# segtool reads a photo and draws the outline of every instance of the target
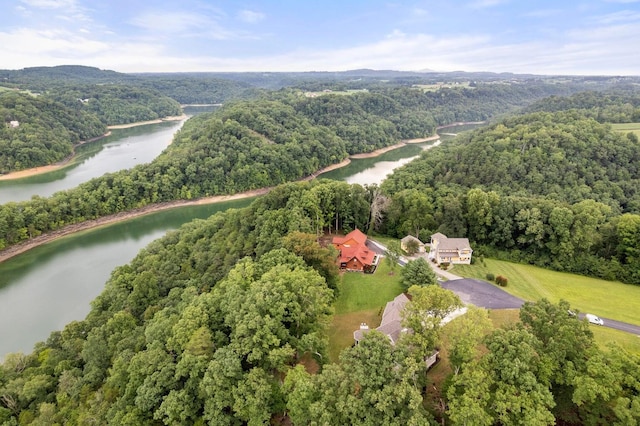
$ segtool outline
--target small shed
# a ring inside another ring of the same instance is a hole
[[[422,241],[415,237],[411,235],[408,235],[401,239],[401,249],[405,251],[405,252],[409,252],[408,247],[412,244],[417,244],[418,249],[417,253],[424,253],[425,251],[425,245]]]

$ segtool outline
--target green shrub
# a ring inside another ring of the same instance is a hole
[[[495,281],[496,278],[494,274],[492,273],[487,273],[486,276],[486,280],[491,282]]]

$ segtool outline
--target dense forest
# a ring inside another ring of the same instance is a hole
[[[500,75],[488,73],[420,73],[362,70],[333,73],[196,73],[166,74],[126,74],[84,66],[29,67],[21,70],[0,70],[0,86],[28,91],[61,103],[77,112],[92,113],[105,125],[116,125],[152,120],[182,113],[179,104],[218,104],[240,99],[252,99],[264,95],[264,89],[279,89],[292,86],[305,91],[359,90],[379,94],[378,100],[355,101],[351,106],[345,99],[339,101],[323,95],[318,102],[300,104],[294,107],[315,125],[325,125],[329,123],[338,136],[351,141],[361,140],[348,153],[353,154],[389,145],[400,137],[405,138],[421,137],[439,125],[459,121],[480,121],[519,108],[548,95],[567,95],[592,86],[598,89],[609,87],[616,81],[584,81],[578,78],[559,82],[533,76]],[[19,162],[14,165],[16,153],[3,154],[10,156],[5,167],[7,171],[55,162],[69,153],[69,147],[64,148],[57,142],[50,146],[37,136],[29,145],[40,144],[34,152],[23,153]],[[433,91],[416,90],[426,84],[439,84],[444,78],[454,83]],[[455,85],[477,79],[470,87]],[[625,108],[620,114],[634,115]]]
[[[486,311],[472,308],[449,333],[448,349],[454,371],[446,387],[446,409],[437,412],[423,403],[433,392],[426,384],[424,356],[440,343],[440,319],[461,305],[457,296],[437,286],[410,287],[411,300],[404,322],[415,331],[404,335],[395,347],[384,335],[371,331],[357,346],[343,350],[339,364],[328,364],[325,348],[337,280],[334,252],[316,243],[316,229],[335,223],[346,230],[366,227],[377,191],[341,182],[315,181],[281,185],[244,209],[227,211],[186,225],[147,246],[130,264],[116,268],[85,320],[73,322],[35,347],[33,354],[9,354],[0,368],[0,422],[7,424],[191,424],[236,425],[290,424],[417,425],[436,424],[434,414],[455,424],[581,424],[630,424],[638,421],[640,359],[617,348],[605,353],[596,347],[587,323],[567,315],[569,304],[528,303],[521,309],[521,324],[491,331]]]
[[[640,284],[638,256],[640,228],[640,143],[634,134],[622,135],[574,110],[554,113],[540,112],[505,119],[494,125],[461,136],[454,142],[442,147],[397,170],[383,183],[382,188],[396,203],[388,215],[387,232],[400,236],[422,229],[425,234],[438,230],[448,235],[468,236],[480,253],[588,275]],[[421,200],[424,214],[410,221],[399,213]]]
[[[549,112],[564,111],[572,109],[578,110],[587,117],[592,118],[601,123],[621,123],[640,122],[640,95],[635,86],[623,87],[607,93],[590,91],[578,93],[568,97],[556,96],[552,96],[536,102],[524,109],[528,112],[545,111]]]
[[[447,343],[441,341],[440,320],[462,304],[454,294],[433,285],[407,288],[411,298],[403,324],[412,330],[395,345],[374,330],[355,347],[344,349],[337,364],[327,362],[327,333],[339,284],[334,251],[318,244],[317,235],[327,231],[372,230],[398,237],[411,234],[422,237],[436,231],[471,238],[477,257],[494,256],[574,272],[640,284],[640,144],[636,136],[616,133],[604,122],[634,119],[638,103],[632,92],[555,97],[531,106],[529,113],[501,119],[483,129],[467,133],[398,170],[379,188],[324,180],[290,183],[355,153],[368,152],[406,139],[431,135],[437,126],[457,121],[484,121],[513,111],[545,96],[574,93],[571,85],[517,82],[422,90],[413,76],[401,75],[412,84],[393,87],[376,81],[351,94],[334,93],[306,96],[305,91],[328,83],[258,94],[256,99],[228,102],[218,111],[189,119],[163,154],[151,163],[101,177],[50,197],[0,205],[0,249],[73,223],[162,202],[276,186],[245,209],[231,210],[188,224],[149,245],[131,263],[116,269],[84,320],[71,323],[36,346],[32,354],[8,354],[0,367],[0,424],[210,424],[214,425],[311,424],[397,425],[456,424],[637,424],[640,420],[640,358],[614,346],[605,351],[597,347],[586,322],[566,313],[572,309],[567,303],[525,303],[518,324],[493,330],[485,310],[473,309],[450,324]],[[90,117],[86,123],[105,129],[96,114],[149,114],[147,100],[164,109],[176,107],[153,90],[176,90],[177,81],[166,75],[130,91],[122,85],[140,78],[81,67],[55,69],[59,100],[74,106],[73,111],[45,97],[9,93],[22,110],[66,111],[69,117]],[[453,371],[438,396],[428,385],[424,360],[436,347],[446,352]],[[84,87],[73,79],[80,72],[95,82]],[[86,130],[69,119],[68,124],[80,140]],[[227,87],[239,97],[246,84],[237,81]],[[106,102],[88,115],[84,111],[102,96]],[[128,96],[141,98],[139,104],[117,104]],[[11,132],[11,121],[23,119],[4,114]],[[270,76],[253,75],[257,82]]]
[[[45,93],[53,90],[61,97],[68,90],[82,92],[73,100],[89,98],[83,91],[99,90],[100,86],[114,86],[121,89],[126,88],[143,92],[148,96],[152,93],[168,97],[182,104],[201,104],[222,103],[232,99],[250,98],[256,94],[258,90],[256,86],[243,81],[234,81],[217,75],[193,73],[165,74],[129,74],[83,66],[58,66],[54,67],[40,67],[26,68],[22,70],[0,70],[0,85],[13,88],[29,89],[34,92]]]
[[[2,119],[0,126],[0,174],[49,164],[62,160],[72,154],[74,144],[102,135],[106,132],[105,126],[92,114],[68,108],[48,98],[11,90],[0,92],[0,115]]]
[[[182,111],[178,102],[153,90],[121,85],[82,85],[59,87],[47,91],[44,95],[53,99],[73,109],[94,114],[106,125],[126,124],[157,119],[169,116],[181,115]]]
[[[509,86],[496,86],[498,94],[489,89],[447,89],[437,92],[400,88],[383,92],[363,92],[352,95],[328,94],[316,97],[307,97],[299,90],[289,89],[267,94],[255,100],[231,102],[212,114],[203,114],[188,120],[164,153],[151,163],[91,180],[74,189],[58,193],[46,199],[36,198],[28,202],[8,203],[0,206],[0,249],[66,225],[137,208],[153,203],[235,193],[279,184],[308,176],[322,168],[339,162],[349,154],[367,152],[397,143],[401,139],[430,136],[437,125],[446,124],[451,120],[473,120],[489,118],[492,107],[497,115],[526,103],[547,90],[555,92],[561,89],[546,85],[533,92],[518,85]],[[456,113],[444,114],[444,109],[432,107],[439,102],[447,105]]]

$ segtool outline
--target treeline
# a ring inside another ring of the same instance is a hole
[[[179,103],[172,99],[155,91],[128,85],[110,84],[100,85],[79,85],[55,87],[47,91],[45,95],[75,110],[94,114],[106,125],[128,124],[143,121],[147,121],[165,117],[181,115],[182,111]]]
[[[450,379],[446,390],[448,418],[452,424],[488,426],[497,424],[512,425],[572,425],[639,424],[640,412],[636,409],[640,403],[640,357],[614,345],[603,351],[595,344],[588,322],[566,314],[570,309],[569,303],[552,304],[544,299],[536,303],[527,302],[520,310],[520,322],[504,329],[497,329],[484,338],[482,356],[459,364],[460,368]],[[467,320],[468,331],[478,327]]]
[[[431,151],[417,160],[396,170],[381,186],[392,199],[387,215],[386,231],[395,236],[438,231],[450,236],[466,236],[473,242],[476,253],[588,275],[640,284],[638,255],[640,248],[640,195],[637,190],[640,184],[640,145],[636,138],[628,138],[574,111],[553,113],[537,113],[506,119],[495,125],[461,136],[456,142]]]
[[[639,359],[618,348],[606,353],[596,348],[588,324],[568,315],[569,304],[526,303],[521,312],[522,324],[491,332],[486,310],[473,309],[450,324],[446,347],[440,339],[442,318],[462,305],[457,296],[437,286],[413,287],[404,323],[415,332],[404,334],[394,347],[386,336],[372,330],[357,346],[343,351],[339,364],[328,364],[325,350],[327,333],[338,277],[333,250],[318,246],[316,230],[334,223],[347,229],[366,229],[376,197],[375,189],[339,182],[317,181],[282,185],[243,209],[221,212],[205,220],[194,221],[150,244],[129,264],[116,269],[84,320],[72,322],[28,354],[9,354],[0,368],[0,422],[7,424],[81,424],[97,421],[107,424],[295,424],[436,424],[425,402],[437,397],[426,383],[424,357],[437,346],[447,351],[453,371],[435,413],[456,424],[555,424],[609,424],[637,421]]]
[[[151,163],[91,180],[74,189],[58,193],[48,199],[36,198],[28,202],[10,203],[0,206],[0,249],[66,225],[145,206],[152,203],[234,193],[276,185],[308,176],[322,168],[339,162],[350,153],[367,152],[396,143],[400,139],[431,135],[438,122],[428,114],[431,102],[402,104],[399,100],[408,95],[405,89],[399,89],[393,96],[376,93],[361,93],[353,96],[331,95],[309,98],[294,90],[283,90],[252,101],[230,103],[213,114],[203,114],[188,120],[164,153]],[[433,96],[414,89],[414,99]],[[463,104],[467,98],[463,96],[455,98]],[[468,114],[475,116],[472,107]]]
[[[347,228],[367,226],[370,193],[358,185],[327,181],[281,185],[243,210],[232,210],[188,224],[146,247],[130,264],[116,269],[85,320],[69,324],[62,332],[54,332],[45,344],[39,344],[32,355],[8,355],[0,369],[0,423],[83,423],[93,418],[111,424],[182,423],[237,424],[243,422],[262,425],[277,413],[284,413],[283,375],[297,362],[322,363],[326,357],[326,331],[338,276],[334,252],[317,245],[315,229],[340,217],[338,224]]]
[[[65,65],[52,67],[35,67],[18,70],[0,70],[0,85],[8,87],[26,89],[40,93],[46,93],[53,90],[61,94],[67,89],[74,90],[80,88],[85,91],[89,88],[96,89],[103,85],[110,86],[126,87],[135,90],[160,94],[170,98],[182,104],[222,103],[232,99],[244,99],[252,97],[257,93],[254,85],[244,81],[234,81],[217,74],[203,73],[126,74],[108,70],[102,70],[94,67]],[[89,94],[78,93],[76,99],[90,98]]]
[[[181,104],[213,104],[224,103],[231,100],[248,99],[255,97],[260,93],[259,89],[248,83],[241,81],[234,81],[221,77],[213,76],[208,73],[180,73],[178,74],[135,74],[140,79],[136,83],[140,87],[154,90],[177,101]]]
[[[433,91],[424,91],[414,88],[380,88],[376,92],[392,98],[406,109],[428,112],[430,119],[438,125],[467,121],[484,121],[497,116],[515,112],[537,100],[544,99],[552,95],[565,96],[580,90],[581,86],[569,84],[563,85],[553,84],[537,81],[527,81],[523,82],[478,83],[473,87],[446,87]],[[407,123],[407,117],[403,117],[401,123]],[[422,120],[427,117],[418,117]]]
[[[346,156],[344,142],[328,129],[315,127],[302,120],[302,127],[296,127],[299,117],[291,114],[289,122],[285,120],[278,123],[273,135],[295,133],[295,138],[277,143],[269,139],[270,133],[263,135],[233,119],[223,118],[215,114],[201,114],[189,120],[177,134],[173,143],[151,163],[90,180],[74,189],[60,192],[46,199],[37,197],[28,202],[8,203],[0,206],[0,247],[5,247],[66,225],[137,208],[153,203],[182,199],[190,199],[213,195],[231,194],[271,186],[305,177],[326,166],[338,162]]]
[[[601,123],[623,123],[640,122],[640,95],[634,85],[625,90],[621,88],[611,92],[600,92],[590,91],[578,93],[567,97],[553,96],[537,102],[524,109],[529,112],[534,112],[545,111],[550,112],[565,111],[571,109],[579,110],[582,114]]]
[[[2,120],[0,124],[0,174],[50,164],[61,160],[72,154],[74,144],[102,135],[106,132],[106,128],[93,114],[68,108],[44,96],[35,96],[13,90],[11,91],[0,91],[0,116]]]

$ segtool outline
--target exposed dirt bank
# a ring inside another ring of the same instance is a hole
[[[20,179],[50,172],[60,169],[68,165],[75,158],[75,153],[59,162],[51,165],[37,167],[23,170],[2,175],[0,175],[0,180],[11,180]],[[109,129],[122,129],[151,124],[156,124],[168,121],[180,121],[189,117],[184,114],[179,116],[171,116],[160,119],[131,123],[127,124],[106,126]],[[83,144],[95,141],[111,135],[111,131],[109,131],[103,135],[84,141],[74,145],[74,148]]]
[[[54,164],[32,168],[0,175],[0,180],[14,180],[51,172],[62,168],[69,164],[75,158],[75,152],[61,161]],[[104,134],[78,143],[74,145],[74,148],[81,145],[98,140],[111,135],[111,131],[109,131]]]
[[[134,127],[151,124],[156,124],[161,123],[167,121],[180,121],[189,117],[185,114],[183,114],[179,116],[171,116],[153,120],[138,122],[126,124],[117,125],[113,125],[107,126],[109,130],[110,129],[124,129]]]
[[[254,197],[266,194],[274,188],[272,187],[263,188],[230,195],[224,195],[207,197],[194,200],[179,200],[168,202],[154,204],[130,211],[118,213],[100,218],[66,226],[60,229],[40,235],[0,251],[0,263],[36,247],[75,233],[132,219],[160,211],[186,206],[210,204]],[[346,159],[340,163],[330,166],[300,180],[307,181],[316,177],[320,174],[348,164],[350,160]]]
[[[268,187],[231,195],[214,196],[193,200],[180,200],[150,205],[132,211],[124,212],[76,224],[69,225],[61,229],[44,234],[28,240],[0,251],[0,263],[8,259],[36,247],[74,233],[132,219],[152,213],[160,211],[184,206],[208,204],[253,197],[268,193],[274,187]],[[419,143],[438,140],[439,136],[434,135],[427,138],[404,140],[397,144],[368,153],[353,155],[339,163],[324,168],[300,180],[307,181],[315,178],[323,173],[346,166],[350,163],[350,159],[372,158],[410,143]],[[445,128],[457,125],[474,124],[481,124],[485,122],[464,122],[438,127]],[[178,120],[183,118],[175,117],[169,117],[160,121],[172,119]],[[147,121],[136,125],[149,124]]]

